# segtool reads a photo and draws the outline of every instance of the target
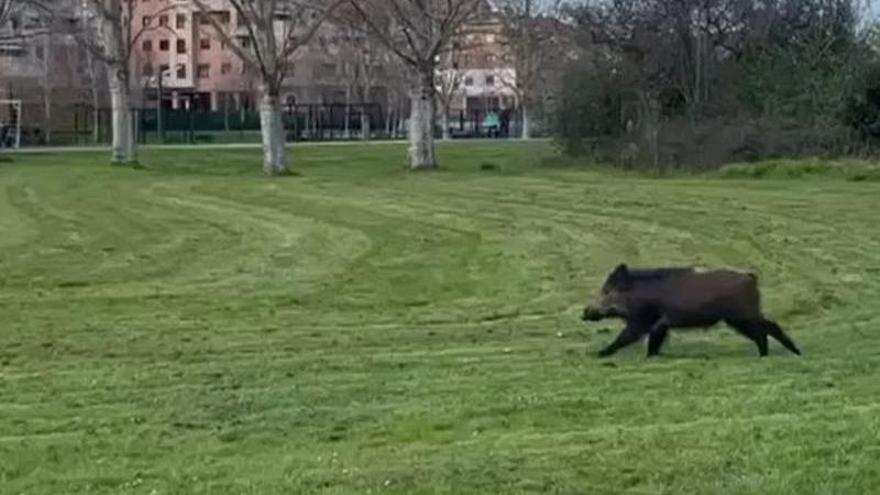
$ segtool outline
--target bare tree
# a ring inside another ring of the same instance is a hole
[[[260,118],[263,149],[263,172],[268,175],[283,175],[289,172],[282,115],[281,94],[282,86],[292,67],[291,58],[301,48],[311,41],[329,14],[345,0],[322,1],[318,0],[228,0],[235,13],[237,27],[246,34],[242,36],[236,36],[236,31],[229,29],[228,17],[217,15],[205,0],[192,0],[200,13],[214,29],[216,33],[243,61],[248,68],[256,73],[259,79],[260,103]]]
[[[344,125],[344,138],[348,139],[352,136],[350,130],[351,124],[351,108],[354,94],[358,85],[359,69],[357,57],[360,49],[360,43],[363,38],[362,34],[342,26],[329,47],[326,47],[337,60],[337,73],[341,78],[344,86],[345,94]]]
[[[449,120],[449,115],[454,98],[459,94],[464,77],[464,72],[460,66],[461,61],[462,45],[458,42],[453,42],[451,49],[444,54],[441,59],[441,67],[438,72],[437,81],[437,93],[441,111],[442,139],[447,140],[451,139]]]
[[[14,0],[0,0],[0,42],[4,41],[3,40],[3,28],[5,28],[8,20],[11,15]],[[4,142],[0,139],[0,153],[4,152]],[[4,135],[1,131],[0,135]],[[0,160],[4,157],[0,156]]]
[[[66,30],[93,57],[92,68],[97,60],[106,68],[111,103],[112,159],[114,163],[131,164],[137,162],[137,149],[132,91],[134,82],[131,71],[131,63],[135,45],[146,32],[169,28],[158,25],[156,16],[136,24],[132,14],[135,0],[84,0],[60,10],[49,0],[28,0],[41,5],[41,9],[54,17],[53,27]],[[159,12],[171,10],[175,7],[170,5]],[[68,22],[74,17],[80,22]]]
[[[17,0],[0,0],[0,28],[4,27],[8,19],[12,12],[13,6],[14,4],[18,3]]]
[[[39,84],[42,94],[42,99],[45,125],[44,134],[46,144],[50,144],[52,137],[52,112],[53,76],[55,72],[53,62],[54,55],[52,35],[48,34],[41,39],[35,41],[43,44],[41,65],[40,69],[41,73]]]
[[[562,71],[560,62],[567,50],[567,43],[563,42],[566,33],[564,26],[558,19],[558,14],[561,4],[560,0],[541,2],[534,0],[499,0],[498,12],[504,25],[503,42],[513,70],[503,69],[498,70],[496,76],[500,83],[512,91],[516,97],[522,121],[521,138],[528,139],[531,135],[531,128],[533,111],[540,101],[542,90],[550,88],[549,77]]]
[[[366,105],[373,102],[371,101],[372,91],[376,84],[381,69],[388,66],[388,52],[376,42],[373,36],[366,36],[361,38],[358,49],[354,53],[357,70],[357,87],[358,99],[362,107],[360,115],[361,119],[361,138],[368,141],[371,136],[371,121]]]
[[[403,64],[397,56],[386,51],[379,72],[386,90],[386,108],[388,109],[386,119],[386,135],[390,138],[396,138],[400,127],[401,117],[407,113],[406,105],[409,100],[409,90],[413,85],[409,67]]]
[[[90,50],[84,50],[85,62],[85,73],[89,90],[92,119],[92,140],[96,145],[100,139],[100,118],[101,96],[101,88],[103,87],[104,79],[99,72],[105,70],[101,65],[101,61],[97,60]]]
[[[366,29],[354,29],[342,23],[339,28],[335,55],[339,61],[339,72],[344,81],[346,94],[346,116],[345,131],[346,137],[350,137],[349,126],[349,121],[351,114],[351,103],[356,98],[361,107],[360,116],[361,138],[365,140],[370,139],[370,115],[367,111],[366,105],[370,102],[372,89],[375,85],[379,69],[386,54],[377,44],[372,36],[368,35]]]
[[[416,80],[410,95],[409,153],[410,167],[414,169],[435,168],[439,165],[436,156],[433,136],[436,110],[436,91],[435,78],[441,54],[449,48],[452,36],[466,23],[474,17],[484,0],[348,0],[357,26],[363,25],[411,70]]]

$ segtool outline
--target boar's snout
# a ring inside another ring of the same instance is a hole
[[[598,321],[604,319],[604,313],[596,308],[590,307],[589,306],[584,309],[582,316],[582,321]]]

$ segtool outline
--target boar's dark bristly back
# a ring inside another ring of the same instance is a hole
[[[675,276],[691,273],[694,271],[692,267],[673,267],[671,268],[635,269],[629,269],[627,275],[630,280],[639,281],[663,280]]]

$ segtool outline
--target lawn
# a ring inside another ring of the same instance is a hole
[[[585,168],[554,166],[546,143],[466,143],[441,148],[442,173],[405,173],[401,145],[296,148],[294,162],[302,176],[274,180],[259,176],[259,150],[143,151],[144,170],[113,168],[104,154],[22,156],[0,166],[0,494],[428,494],[554,493],[577,494],[873,494],[880,490],[880,185],[831,179],[642,178]],[[612,267],[621,260],[636,265],[730,266],[759,272],[768,314],[780,322],[805,353],[798,359],[772,341],[770,357],[760,359],[753,344],[727,330],[674,333],[662,357],[648,361],[640,344],[604,361],[594,353],[613,338],[619,323],[585,325],[579,311]]]

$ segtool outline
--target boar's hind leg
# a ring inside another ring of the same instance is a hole
[[[598,352],[598,357],[609,357],[620,349],[633,343],[639,340],[644,333],[641,326],[628,322],[627,325],[610,345]]]
[[[766,356],[768,352],[767,345],[767,332],[761,323],[747,320],[727,320],[726,323],[739,333],[753,341],[758,347],[760,356]]]
[[[759,323],[766,333],[772,337],[793,353],[797,355],[801,355],[800,351],[794,343],[782,330],[775,322],[763,318]]]
[[[660,349],[664,342],[669,331],[669,327],[665,319],[661,318],[652,327],[648,335],[648,342],[647,357],[651,357],[659,354]]]

